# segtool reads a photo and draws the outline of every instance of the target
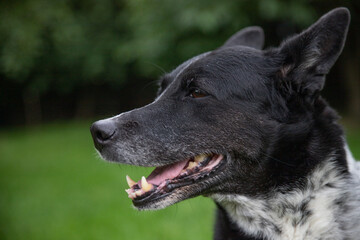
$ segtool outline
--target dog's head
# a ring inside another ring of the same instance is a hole
[[[163,208],[182,200],[202,194],[223,193],[235,193],[247,195],[265,194],[278,186],[286,186],[305,176],[307,171],[316,165],[316,160],[308,156],[310,150],[315,156],[317,151],[322,151],[321,146],[314,151],[306,144],[318,136],[312,131],[318,120],[333,122],[335,116],[318,95],[324,85],[325,77],[341,52],[345,41],[350,17],[348,10],[341,7],[326,14],[307,30],[285,41],[277,48],[261,51],[264,40],[263,31],[258,27],[246,28],[232,36],[224,45],[217,49],[192,58],[161,78],[157,99],[148,105],[93,124],[91,130],[96,148],[102,157],[109,161],[133,165],[157,167],[149,177],[138,182],[128,179],[130,187],[128,193],[135,206],[140,209],[152,209]]]

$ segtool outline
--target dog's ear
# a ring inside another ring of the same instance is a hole
[[[279,50],[282,57],[279,74],[282,79],[289,79],[288,85],[292,86],[292,90],[294,90],[308,96],[318,95],[317,93],[322,90],[325,82],[325,76],[329,71],[342,51],[346,37],[350,20],[350,12],[345,8],[337,8],[324,15],[315,23],[306,30],[299,34],[283,42],[280,46]]]
[[[257,26],[251,26],[253,27],[248,27],[243,29],[239,31],[233,35],[226,41],[222,47],[228,47],[240,45],[250,47],[257,49],[262,49],[262,48],[264,44],[264,33],[262,28]]]

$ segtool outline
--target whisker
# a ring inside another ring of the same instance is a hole
[[[166,74],[166,71],[160,66],[154,63],[149,61],[145,61],[145,63],[152,65],[162,72],[164,74]]]
[[[158,80],[153,80],[145,84],[142,88],[142,90],[144,90],[150,86],[154,84],[158,85],[157,84]]]

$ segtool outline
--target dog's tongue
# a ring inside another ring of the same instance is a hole
[[[146,179],[149,183],[153,184],[158,185],[165,180],[174,178],[179,175],[182,170],[185,166],[189,160],[188,159],[186,160],[169,165],[155,168],[154,170]]]

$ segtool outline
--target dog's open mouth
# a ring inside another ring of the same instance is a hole
[[[171,193],[175,189],[195,183],[210,176],[213,173],[219,168],[223,159],[223,155],[213,154],[202,154],[195,157],[168,165],[156,168],[147,178],[144,177],[138,182],[133,181],[128,175],[126,178],[130,188],[126,190],[128,197],[132,199],[134,203],[138,203],[139,204],[158,199]]]

